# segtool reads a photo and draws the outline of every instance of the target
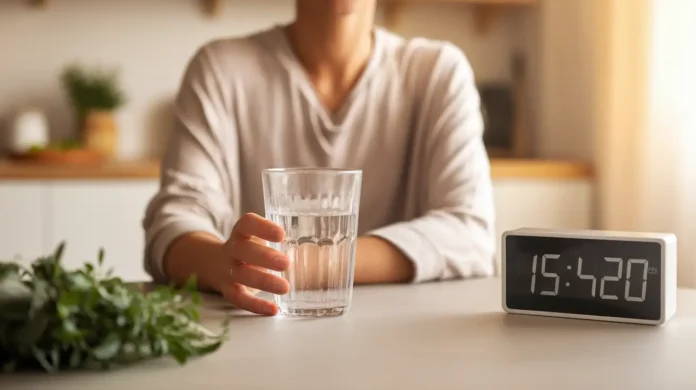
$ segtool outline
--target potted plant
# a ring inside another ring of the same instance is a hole
[[[125,95],[119,84],[118,73],[112,70],[89,69],[76,65],[71,65],[65,69],[61,76],[62,84],[76,113],[80,131],[80,137],[85,147],[101,153],[107,157],[113,157],[116,153],[118,141],[118,129],[115,112],[124,105],[126,100]]]

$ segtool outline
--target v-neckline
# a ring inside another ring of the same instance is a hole
[[[358,79],[354,84],[335,113],[331,113],[320,100],[318,93],[307,73],[293,50],[285,31],[285,25],[276,25],[274,31],[281,48],[281,60],[285,60],[292,80],[299,86],[302,93],[317,113],[325,130],[334,135],[339,132],[348,123],[355,112],[354,105],[357,96],[365,89],[365,85],[373,78],[376,69],[382,58],[383,39],[381,30],[376,26],[372,29],[373,39],[372,51],[368,61]],[[331,143],[327,136],[320,129],[316,129],[317,135],[325,149],[330,153]]]

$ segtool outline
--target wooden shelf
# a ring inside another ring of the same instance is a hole
[[[222,7],[224,0],[195,0],[200,2],[201,9],[204,14],[211,17],[215,17],[219,15],[222,11]],[[45,8],[49,5],[49,0],[26,0],[27,4],[32,7],[37,8]]]
[[[154,179],[159,177],[159,163],[154,161],[124,161],[85,165],[72,164],[49,165],[41,163],[27,163],[11,161],[0,161],[0,180],[99,180],[136,179]]]
[[[508,9],[515,6],[532,6],[537,4],[540,0],[380,0],[385,8],[385,20],[388,28],[396,28],[399,23],[403,9],[410,4],[425,4],[448,3],[468,4],[476,7],[476,21],[478,30],[483,32],[491,25],[502,9]],[[200,2],[201,12],[210,17],[216,17],[220,15],[222,11],[224,0],[194,0]],[[50,0],[26,0],[29,5],[36,8],[45,8],[48,4]]]
[[[130,161],[114,162],[91,165],[50,165],[34,163],[25,163],[9,161],[0,161],[0,181],[15,180],[88,180],[159,179],[159,162],[153,161]],[[492,158],[491,163],[492,178],[497,179],[533,179],[556,180],[581,179],[592,179],[594,175],[592,166],[582,162],[536,159]]]
[[[536,6],[540,0],[381,0],[384,11],[384,22],[386,28],[395,30],[398,29],[404,11],[409,5],[418,4],[457,4],[470,5],[474,7],[476,28],[479,33],[485,33],[495,21],[501,13],[519,7],[525,7]]]
[[[514,6],[529,6],[538,4],[540,0],[379,0],[385,4],[393,3],[412,4],[426,4],[449,3],[471,4],[478,5],[491,5]]]
[[[539,159],[494,158],[491,158],[491,174],[494,179],[531,179],[554,180],[567,180],[594,179],[594,169],[592,165],[587,163],[575,161],[566,161]]]

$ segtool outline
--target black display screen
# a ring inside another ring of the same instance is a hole
[[[507,307],[512,309],[650,320],[659,320],[661,315],[661,244],[653,242],[616,241],[599,239],[552,238],[508,235],[505,244],[505,290]]]

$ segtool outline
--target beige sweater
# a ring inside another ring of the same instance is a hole
[[[367,68],[341,108],[334,115],[324,109],[292,50],[280,25],[250,36],[217,40],[202,47],[190,62],[176,100],[176,123],[162,163],[161,187],[147,209],[143,224],[146,232],[145,268],[155,280],[164,281],[161,262],[168,246],[177,237],[191,231],[206,231],[226,239],[239,216],[250,211],[264,216],[261,170],[272,167],[332,167],[364,170],[358,233],[380,236],[397,246],[416,266],[415,282],[459,277],[486,276],[493,273],[495,244],[493,196],[489,161],[482,140],[482,119],[473,72],[463,52],[452,44],[424,39],[405,39],[376,27],[374,51]]]

